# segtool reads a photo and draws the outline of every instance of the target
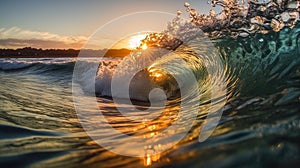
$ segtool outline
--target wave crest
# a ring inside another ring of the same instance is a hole
[[[215,38],[217,37],[226,36],[239,37],[237,36],[245,37],[257,33],[261,33],[265,34],[271,31],[278,32],[285,27],[293,28],[300,19],[299,15],[300,7],[300,1],[278,0],[267,0],[269,1],[249,0],[247,4],[244,0],[212,0],[208,2],[210,2],[213,7],[218,6],[222,7],[221,13],[216,14],[216,12],[212,9],[208,15],[202,14],[204,15],[199,14],[195,9],[191,8],[189,3],[185,2],[186,11],[190,14],[191,22],[198,26],[208,35]],[[177,12],[179,18],[182,11]]]

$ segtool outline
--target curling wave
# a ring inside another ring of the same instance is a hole
[[[177,11],[177,17],[169,23],[167,29],[160,33],[150,33],[146,38],[142,40],[139,48],[124,59],[127,61],[127,65],[119,72],[119,76],[123,76],[130,71],[131,65],[143,64],[147,58],[147,68],[136,75],[131,84],[131,98],[144,101],[148,99],[148,95],[151,90],[156,87],[162,88],[165,91],[168,98],[178,95],[178,85],[171,76],[178,74],[184,75],[185,70],[181,64],[175,62],[178,56],[186,61],[196,77],[202,90],[209,90],[206,80],[217,81],[223,81],[227,84],[229,98],[242,94],[250,95],[253,93],[261,95],[278,91],[278,84],[282,84],[298,72],[299,58],[300,51],[299,48],[299,32],[300,28],[299,19],[299,1],[248,1],[248,3],[241,1],[214,0],[210,3],[214,6],[218,5],[222,6],[222,12],[218,14],[211,10],[210,15],[201,15],[186,2],[184,5],[189,13],[191,20],[189,21],[181,18],[182,11]],[[96,92],[101,95],[107,96],[111,96],[110,83],[103,84],[104,81],[110,80],[114,70],[118,63],[114,63],[112,67],[101,65],[98,71]],[[222,72],[207,75],[207,69],[211,68],[222,69]],[[223,68],[212,62],[215,58],[221,59]],[[141,47],[147,45],[150,51],[143,51]],[[169,51],[159,53],[153,50],[164,49]],[[212,61],[205,57],[214,53],[217,56],[212,56]],[[211,43],[217,48],[216,50],[209,45],[203,45]],[[209,36],[212,40],[205,38],[205,35]],[[209,85],[215,85],[211,82]],[[116,95],[121,97],[124,95]]]

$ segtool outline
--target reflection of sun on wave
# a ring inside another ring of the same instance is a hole
[[[141,40],[146,39],[144,38],[148,35],[144,34],[141,34],[133,36],[129,39],[129,45],[131,49],[138,49],[136,48],[140,47],[141,43]],[[141,47],[144,51],[145,50],[147,49],[147,45],[145,44]]]
[[[162,71],[161,73],[158,69],[150,68],[148,69],[149,75],[149,76],[155,80],[157,82],[161,81],[162,79],[163,81],[163,76]]]

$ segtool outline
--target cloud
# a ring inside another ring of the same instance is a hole
[[[5,48],[12,48],[29,47],[27,46],[38,48],[75,48],[77,49],[82,47],[88,39],[87,37],[83,36],[68,36],[55,34],[47,32],[41,32],[26,30],[22,29],[18,27],[12,27],[7,29],[5,28],[0,28],[0,47]]]

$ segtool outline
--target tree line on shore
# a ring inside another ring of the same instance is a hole
[[[124,49],[105,49],[99,50],[85,49],[81,50],[69,49],[40,49],[42,48],[36,49],[38,48],[24,47],[26,48],[10,49],[0,49],[0,57],[3,58],[19,58],[17,57],[24,58],[35,58],[56,57],[78,57],[78,56],[80,52],[80,57],[102,57],[100,56],[109,57],[123,57],[128,55],[131,51],[132,50]]]

